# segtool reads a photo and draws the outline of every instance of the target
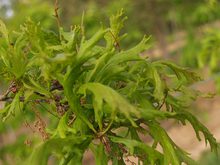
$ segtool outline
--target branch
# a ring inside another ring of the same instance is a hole
[[[167,92],[166,90],[165,95],[163,99],[163,101],[160,106],[159,105],[157,109],[161,110],[160,109],[162,108],[166,101],[166,99],[168,95],[168,90]]]
[[[59,9],[58,4],[58,0],[55,0],[54,9],[54,15],[56,19],[58,28],[62,27],[59,25],[61,25],[59,16],[58,11]]]
[[[6,101],[11,97],[8,97],[9,93],[11,92],[16,93],[18,89],[17,90],[17,86],[15,82],[16,81],[12,81],[9,86],[7,90],[4,94],[0,96],[0,101]]]
[[[110,29],[110,33],[115,41],[114,46],[118,49],[119,53],[121,50],[120,45],[115,36]]]

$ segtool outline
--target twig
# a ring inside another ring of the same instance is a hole
[[[6,96],[8,95],[3,94],[5,95],[3,95],[0,97],[0,101],[6,101],[11,98]]]
[[[111,152],[111,148],[109,140],[107,136],[102,136],[101,135],[100,140],[102,143],[103,144],[104,144],[106,152],[109,153]]]
[[[16,93],[17,91],[17,87],[15,81],[12,81],[9,86],[6,92],[0,97],[0,101],[7,101],[7,100],[11,98],[9,97],[8,96],[10,92]]]
[[[72,118],[70,121],[69,120],[67,125],[69,126],[75,121],[76,117],[77,116],[72,116]]]
[[[0,101],[8,101],[8,102],[12,101],[13,97],[8,97],[9,93],[11,92],[15,93],[13,92],[17,92],[17,86],[16,88],[14,82],[12,82],[6,92],[2,95],[0,95]],[[55,80],[52,84],[51,89],[50,87],[50,92],[57,90],[63,90],[63,86],[57,81]],[[42,96],[40,97],[44,97],[46,96],[42,94],[37,92],[33,92],[37,95]],[[43,99],[39,100],[39,99],[34,101],[38,101],[38,100],[41,102],[46,101],[46,99]],[[20,97],[20,101],[23,102],[24,102],[24,97]]]
[[[111,120],[111,121],[108,125],[106,129],[102,132],[101,131],[101,136],[103,136],[111,127],[113,123],[113,120]]]
[[[41,103],[38,104],[42,106],[41,107],[51,114],[52,115],[59,119],[61,118],[49,110]]]
[[[115,41],[114,45],[115,44],[114,46],[118,49],[119,53],[121,50],[120,45],[115,36],[110,29],[110,33]]]
[[[59,29],[60,25],[61,25],[59,16],[58,11],[59,9],[58,4],[58,0],[55,0],[54,9],[54,15],[56,19],[58,27]]]
[[[58,4],[58,0],[55,0],[54,7],[54,16],[56,19],[57,24],[58,28],[58,31],[60,31],[61,23],[60,18],[58,12],[59,8]],[[60,35],[60,40],[61,38],[61,33]]]
[[[34,100],[28,100],[28,102],[32,102],[39,103],[46,102],[47,103],[50,101],[47,99],[36,99]],[[4,97],[0,98],[0,101],[10,102],[9,103],[13,101],[14,98],[12,97],[6,97],[2,96]],[[20,102],[25,102],[25,100],[24,96],[20,96],[19,99]]]
[[[163,99],[163,102],[161,104],[158,108],[160,110],[162,108],[166,101],[166,99],[168,95],[168,90],[167,92],[166,90],[165,95]]]

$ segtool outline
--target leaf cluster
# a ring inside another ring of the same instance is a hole
[[[195,130],[198,140],[201,140],[200,133],[204,135],[206,142],[210,144],[212,150],[217,151],[216,140],[204,125],[193,115],[187,109],[186,99],[191,100],[195,99],[199,93],[190,89],[189,84],[201,79],[196,73],[167,61],[154,61],[141,57],[141,53],[149,47],[148,42],[149,38],[145,37],[135,46],[127,50],[121,50],[120,43],[125,35],[121,35],[124,19],[122,10],[111,17],[109,27],[102,26],[91,38],[86,38],[83,26],[76,26],[67,31],[60,27],[58,34],[42,27],[41,24],[28,20],[23,24],[18,32],[9,33],[4,23],[0,22],[1,45],[0,52],[1,61],[4,67],[1,68],[1,76],[8,79],[11,83],[2,100],[6,102],[5,106],[0,112],[3,122],[19,113],[32,113],[38,116],[48,113],[47,118],[57,122],[55,127],[40,132],[47,135],[43,142],[36,144],[35,148],[24,163],[29,164],[47,164],[48,158],[52,155],[58,160],[59,164],[81,164],[85,150],[90,149],[94,153],[96,164],[107,164],[110,159],[113,164],[125,164],[124,159],[131,155],[138,157],[139,162],[146,164],[169,164],[178,165],[184,162],[188,164],[195,164],[188,154],[175,144],[161,125],[162,121],[173,119],[183,124],[189,122]],[[141,139],[144,135],[152,137],[153,145],[146,143]],[[39,111],[41,106],[45,107],[44,112]],[[159,145],[163,151],[157,150]]]

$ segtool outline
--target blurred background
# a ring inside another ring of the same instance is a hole
[[[149,56],[152,60],[159,59],[167,59],[183,66],[192,68],[203,76],[204,81],[195,84],[195,88],[208,93],[215,93],[214,98],[208,99],[200,98],[192,105],[191,109],[210,130],[214,134],[218,141],[220,141],[220,98],[218,94],[220,90],[220,2],[217,0],[126,0],[113,0],[109,1],[105,0],[59,0],[59,11],[61,23],[64,28],[68,30],[72,26],[76,24],[81,24],[83,14],[84,16],[84,24],[87,36],[91,35],[102,25],[107,25],[110,16],[123,8],[125,13],[128,18],[125,23],[124,31],[129,34],[121,44],[122,48],[130,47],[136,44],[142,39],[143,35],[151,36],[150,49],[143,53],[143,56]],[[15,31],[27,19],[31,19],[42,24],[46,28],[57,31],[56,22],[54,15],[54,0],[0,0],[0,17],[6,24],[10,31]],[[13,158],[19,157],[26,152],[20,149],[24,144],[24,142],[27,137],[27,133],[18,123],[22,116],[14,118],[13,124],[0,124],[0,164],[13,164]],[[181,127],[177,125],[167,127],[168,132],[177,144],[186,150],[197,160],[202,164],[211,165],[220,164],[220,158],[209,152],[205,146],[204,142],[197,142],[195,135],[190,126]],[[4,91],[4,82],[0,81],[0,92]],[[88,155],[84,163],[89,160],[91,159]]]

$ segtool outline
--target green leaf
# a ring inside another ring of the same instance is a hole
[[[163,149],[164,156],[164,160],[163,164],[167,164],[178,165],[180,164],[179,160],[176,154],[174,146],[173,146],[171,141],[170,143],[170,139],[164,130],[158,125],[154,123],[149,122],[148,125],[150,129],[150,133],[153,137],[155,141],[158,141],[161,145]]]
[[[95,44],[102,39],[104,35],[106,32],[106,30],[105,29],[101,29],[97,31],[96,34],[92,35],[94,36],[92,37],[88,40],[84,41],[82,41],[79,52],[78,53],[78,58],[86,58],[84,57],[88,55],[86,55]]]
[[[144,60],[144,59],[140,57],[140,53],[145,50],[147,49],[147,43],[149,39],[149,38],[144,37],[142,41],[139,44],[132,48],[126,51],[124,51],[118,52],[120,53],[105,55],[107,56],[100,59],[102,61],[101,66],[98,67],[100,68],[98,71],[96,67],[96,75],[94,72],[93,75],[95,78],[91,79],[97,82],[101,82],[105,83],[110,81],[116,77],[118,77],[116,76],[123,77],[119,74],[124,71],[126,66],[122,66],[128,62],[140,61]],[[98,62],[97,66],[99,64]],[[101,67],[102,65],[102,69]]]
[[[28,83],[24,82],[23,83],[23,84],[25,88],[30,89],[38,93],[48,97],[51,95],[49,91],[43,87],[36,81],[34,81],[30,76],[28,80],[30,81]]]
[[[53,155],[53,153],[60,154],[61,158],[63,158],[62,162],[67,162],[65,163],[60,163],[62,164],[66,164],[72,159],[74,159],[75,163],[81,164],[80,163],[82,160],[83,153],[84,153],[90,142],[91,138],[84,136],[79,137],[75,136],[70,136],[72,137],[64,138],[54,138],[42,143],[37,146],[35,146],[35,148],[31,154],[31,155],[27,161],[24,163],[27,165],[31,164],[35,165],[39,165],[39,164],[43,165],[47,165],[47,163],[49,156]],[[71,156],[69,158],[69,155],[65,157],[65,149],[66,151],[67,149]],[[68,159],[68,161],[64,161],[67,159]]]
[[[8,45],[10,44],[9,40],[9,36],[8,31],[3,21],[1,19],[0,21],[0,33],[1,33],[3,37],[6,41]]]
[[[154,92],[153,94],[156,99],[161,100],[164,98],[164,85],[158,72],[157,69],[156,70],[153,66],[151,69],[154,82],[154,87],[155,85]]]
[[[92,143],[91,142],[90,146],[89,146],[93,153],[94,154],[95,162],[96,165],[107,165],[108,163],[108,159],[106,154],[105,151],[104,145],[101,143],[98,145],[96,145]]]
[[[55,131],[53,135],[54,137],[57,136],[62,138],[66,138],[68,134],[76,134],[76,131],[67,124],[68,120],[68,113],[65,113],[61,118],[59,121],[56,132]]]
[[[191,83],[196,81],[200,81],[201,79],[201,78],[197,73],[190,70],[190,69],[178,66],[176,64],[166,61],[158,61],[153,63],[156,65],[163,65],[168,67],[172,70],[180,81],[181,82],[182,80],[184,83],[186,79],[187,81],[187,83]]]
[[[108,32],[105,36],[105,38],[107,42],[106,47],[107,49],[111,50],[114,46],[115,45],[119,44],[120,40],[126,35],[119,36],[120,32],[124,25],[124,21],[128,18],[127,17],[123,17],[123,10],[119,10],[117,14],[110,17],[110,28]]]
[[[188,120],[191,124],[195,131],[196,135],[199,141],[200,140],[201,140],[200,136],[200,132],[204,135],[206,144],[208,142],[209,142],[211,149],[212,150],[217,153],[218,147],[216,141],[216,140],[213,135],[214,134],[211,134],[207,128],[193,115],[189,112],[183,110],[179,112],[178,112],[175,117],[175,118],[180,120],[183,124],[185,124],[185,120]]]
[[[20,92],[18,92],[15,96],[12,102],[12,103],[5,107],[5,110],[4,108],[3,113],[7,113],[6,116],[3,117],[3,122],[7,119],[12,115],[15,115],[15,112],[18,112],[20,109],[20,112],[23,108],[23,103],[20,102],[20,97],[22,93]]]
[[[117,113],[123,114],[131,123],[133,126],[137,126],[136,125],[132,118],[132,115],[134,115],[138,117],[140,117],[140,114],[134,106],[132,105],[124,98],[114,90],[111,88],[102,84],[98,83],[85,83],[87,84],[83,84],[78,91],[78,93],[83,94],[86,96],[88,91],[92,92],[94,96],[93,101],[93,105],[95,113],[95,120],[99,125],[101,131],[103,127],[103,105],[105,101],[111,108],[111,114],[113,114],[113,120]]]
[[[128,139],[119,137],[110,136],[111,141],[113,141],[115,143],[124,144],[129,150],[130,154],[134,155],[135,148],[137,148],[141,150],[143,155],[144,155],[144,160],[147,160],[148,163],[153,165],[154,164],[157,162],[161,162],[159,163],[162,164],[164,157],[165,156],[156,150],[147,145],[142,142],[137,141],[132,139]]]

